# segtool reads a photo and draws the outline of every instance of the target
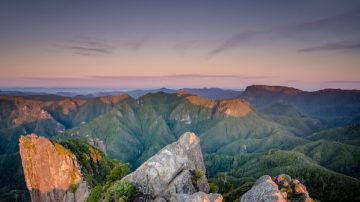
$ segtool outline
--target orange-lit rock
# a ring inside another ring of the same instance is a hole
[[[45,201],[65,201],[63,202],[72,201],[80,202],[85,200],[89,193],[87,183],[82,178],[80,167],[74,155],[68,150],[59,144],[57,143],[53,143],[46,138],[31,134],[32,135],[22,136],[19,141],[20,153],[27,187],[30,192],[32,201],[40,202]]]
[[[210,100],[203,98],[202,98],[198,96],[189,96],[185,98],[191,103],[195,105],[198,105],[209,108],[212,108],[216,106],[218,102],[215,100]]]
[[[219,102],[219,111],[227,115],[228,116],[237,117],[241,117],[245,116],[250,112],[251,112],[250,104],[248,102],[238,99],[235,99],[231,100],[224,100]]]

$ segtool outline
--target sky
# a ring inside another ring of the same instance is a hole
[[[264,1],[256,0],[252,1],[230,0],[222,1],[206,0],[176,0],[98,1],[32,1],[6,0],[0,2],[0,87],[61,87],[94,88],[152,88],[215,87],[237,89],[242,89],[249,85],[258,84],[290,86],[306,90],[315,90],[327,88],[360,89],[360,1],[341,0],[296,1],[280,0]]]

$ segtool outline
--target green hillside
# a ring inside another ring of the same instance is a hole
[[[220,186],[220,189],[224,194],[226,201],[231,201],[239,198],[243,193],[247,191],[249,187],[249,183],[254,183],[260,176],[265,175],[276,176],[280,174],[286,173],[293,177],[301,180],[307,187],[313,197],[322,201],[353,201],[360,200],[359,195],[357,191],[360,187],[360,181],[354,178],[334,172],[319,165],[314,161],[303,154],[298,152],[290,151],[273,150],[266,153],[246,154],[231,156],[206,155],[206,164],[211,180]]]
[[[354,146],[336,142],[324,140],[319,140],[314,142],[312,142],[298,147],[294,150],[304,154],[311,158],[317,162],[321,165],[327,168],[359,179],[360,177],[360,147]]]
[[[353,145],[360,146],[360,127],[359,123],[354,125],[346,126],[345,127],[333,128],[325,130],[315,133],[308,137],[308,139],[313,140],[319,140],[323,139],[324,140],[328,140],[345,143],[345,144],[349,144]]]

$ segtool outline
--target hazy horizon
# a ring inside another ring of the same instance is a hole
[[[245,91],[248,86],[241,88],[231,88],[209,87],[167,87],[163,86],[151,88],[142,87],[136,88],[110,88],[88,87],[42,87],[38,86],[32,87],[0,87],[0,91],[7,92],[15,91],[31,93],[45,93],[49,94],[56,93],[72,93],[82,95],[97,93],[121,92],[128,92],[140,90],[144,91],[159,90],[163,89],[170,90],[175,90],[173,91],[184,89],[216,89],[236,91],[240,92]],[[307,89],[303,89],[290,86],[282,86],[285,87],[295,88],[303,91],[312,92],[329,89],[350,90],[360,90],[360,89],[355,89],[333,88]],[[252,84],[255,85],[264,85],[262,84]],[[273,86],[279,86],[278,84]]]

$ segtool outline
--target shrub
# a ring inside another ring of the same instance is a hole
[[[105,198],[104,201],[107,202],[119,201],[130,202],[134,197],[136,192],[136,188],[130,183],[126,181],[116,181],[107,191],[105,194]]]
[[[94,187],[91,192],[88,198],[87,197],[87,202],[96,202],[100,201],[103,189],[102,190],[102,186],[98,185]]]
[[[107,182],[107,183],[111,183],[121,179],[125,176],[130,172],[130,169],[129,164],[122,163],[117,165],[111,170],[110,174],[106,176]]]
[[[205,172],[201,169],[196,169],[194,172],[194,174],[193,179],[195,183],[197,182],[201,182],[205,180]]]
[[[216,183],[212,182],[210,184],[209,182],[210,190],[209,192],[212,193],[218,193],[219,189],[219,187]]]

